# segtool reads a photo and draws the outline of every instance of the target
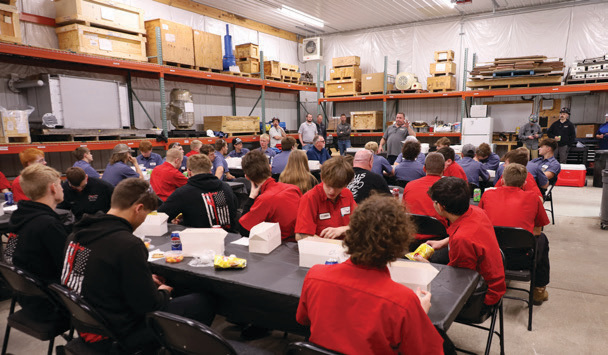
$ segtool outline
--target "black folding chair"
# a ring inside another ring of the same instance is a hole
[[[15,312],[16,301],[20,297],[33,297],[48,300],[51,307],[56,306],[58,310],[62,308],[55,300],[48,291],[45,285],[37,278],[31,274],[15,266],[0,262],[0,272],[13,292],[2,349],[2,355],[6,354],[11,328],[14,328],[39,340],[44,341],[49,341],[48,354],[52,354],[55,337],[61,335],[68,341],[72,338],[73,332],[69,326],[69,321],[65,319],[40,320],[33,318],[23,309]],[[68,335],[63,334],[69,330],[70,331]]]
[[[529,289],[513,287],[507,287],[509,289],[528,293],[528,298],[505,296],[505,298],[520,300],[527,302],[529,311],[528,330],[532,331],[533,305],[533,299],[537,259],[538,255],[537,243],[537,239],[533,234],[526,230],[519,228],[494,226],[500,248],[503,250],[506,256],[505,271],[506,280],[510,280],[521,281],[530,283]],[[515,256],[517,259],[517,265],[529,265],[529,267],[523,269],[512,267]]]
[[[446,229],[440,221],[433,217],[424,215],[414,214],[408,214],[417,227],[417,233],[422,234],[434,235],[439,236],[431,239],[443,239],[449,236],[448,235]]]
[[[342,354],[322,347],[313,343],[309,342],[295,342],[289,344],[285,355],[339,355]]]
[[[552,191],[555,185],[556,179],[553,179],[549,181],[549,188],[545,191],[543,195],[543,199],[544,203],[549,201],[550,205],[550,208],[545,208],[545,210],[551,213],[552,223],[553,224],[555,224],[554,215],[554,207],[553,202]]]

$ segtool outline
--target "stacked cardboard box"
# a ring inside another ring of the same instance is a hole
[[[344,57],[333,58],[332,63],[333,67],[330,71],[330,80],[325,82],[325,97],[342,96],[355,96],[361,91],[361,82],[360,57],[356,56],[348,56]]]
[[[443,51],[435,51],[434,56],[435,62],[430,64],[430,72],[432,76],[427,79],[427,89],[431,92],[437,92],[456,91],[456,80],[455,76],[456,72],[456,64],[453,62],[454,58],[454,51],[450,50],[445,50]]]

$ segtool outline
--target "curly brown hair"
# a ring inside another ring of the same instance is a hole
[[[351,217],[349,225],[350,229],[346,232],[346,236],[343,243],[347,247],[347,251],[353,264],[363,266],[379,268],[385,267],[387,263],[402,257],[407,250],[415,234],[415,227],[407,215],[402,205],[394,198],[381,195],[372,195],[357,207]]]

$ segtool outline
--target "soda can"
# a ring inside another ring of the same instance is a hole
[[[180,236],[178,232],[172,232],[171,235],[171,250],[175,250],[182,251],[182,246]]]
[[[473,194],[473,201],[475,202],[479,202],[481,198],[481,189],[479,188],[475,188]]]
[[[399,189],[397,188],[393,188],[392,192],[391,192],[393,196],[394,197],[398,199],[399,199]]]
[[[6,205],[9,206],[13,205],[14,203],[13,193],[9,191],[4,193],[4,198],[6,202]]]

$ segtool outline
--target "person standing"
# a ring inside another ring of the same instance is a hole
[[[569,120],[570,116],[570,108],[565,107],[560,110],[559,120],[553,123],[549,128],[547,132],[548,137],[555,139],[558,143],[557,158],[561,164],[565,164],[567,162],[567,158],[570,145],[575,142],[576,134],[574,124]]]
[[[345,114],[341,114],[340,118],[340,122],[337,126],[337,132],[338,146],[340,153],[340,155],[344,156],[347,149],[351,147],[350,137],[351,133],[351,124],[346,121],[347,119]]]
[[[270,147],[275,148],[277,144],[281,143],[281,140],[286,137],[286,134],[282,127],[280,127],[280,119],[276,117],[272,117],[272,126],[269,131],[268,133],[270,137]]]
[[[538,157],[538,153],[539,143],[538,139],[542,136],[542,130],[538,122],[538,115],[532,114],[529,118],[529,122],[522,127],[519,132],[519,138],[530,151],[531,153],[531,159],[534,159]]]
[[[326,127],[324,123],[323,122],[323,115],[319,114],[317,116],[316,122],[317,130],[317,134],[321,136],[322,136],[325,140],[327,135],[326,132]]]
[[[312,143],[313,139],[317,134],[317,126],[312,121],[312,114],[306,114],[306,122],[301,124],[298,131],[300,143],[302,145],[302,149],[306,151],[312,148]]]
[[[101,178],[100,174],[89,164],[93,161],[93,156],[89,149],[85,147],[78,147],[72,153],[77,160],[72,166],[80,168],[85,172],[87,176],[95,178]]]
[[[605,118],[605,123],[601,125],[596,133],[596,138],[599,139],[599,148],[600,150],[604,150],[608,149],[608,113],[606,113]]]
[[[139,143],[139,149],[141,154],[137,156],[137,164],[142,165],[147,169],[153,169],[157,166],[160,166],[163,162],[163,158],[158,154],[152,152],[152,146],[151,142],[145,140]]]
[[[383,147],[386,142],[387,147],[386,150],[388,156],[387,159],[390,165],[392,165],[401,151],[402,143],[408,135],[416,136],[416,134],[405,116],[404,112],[398,112],[395,118],[395,123],[387,129],[379,144],[379,153],[383,152]]]

